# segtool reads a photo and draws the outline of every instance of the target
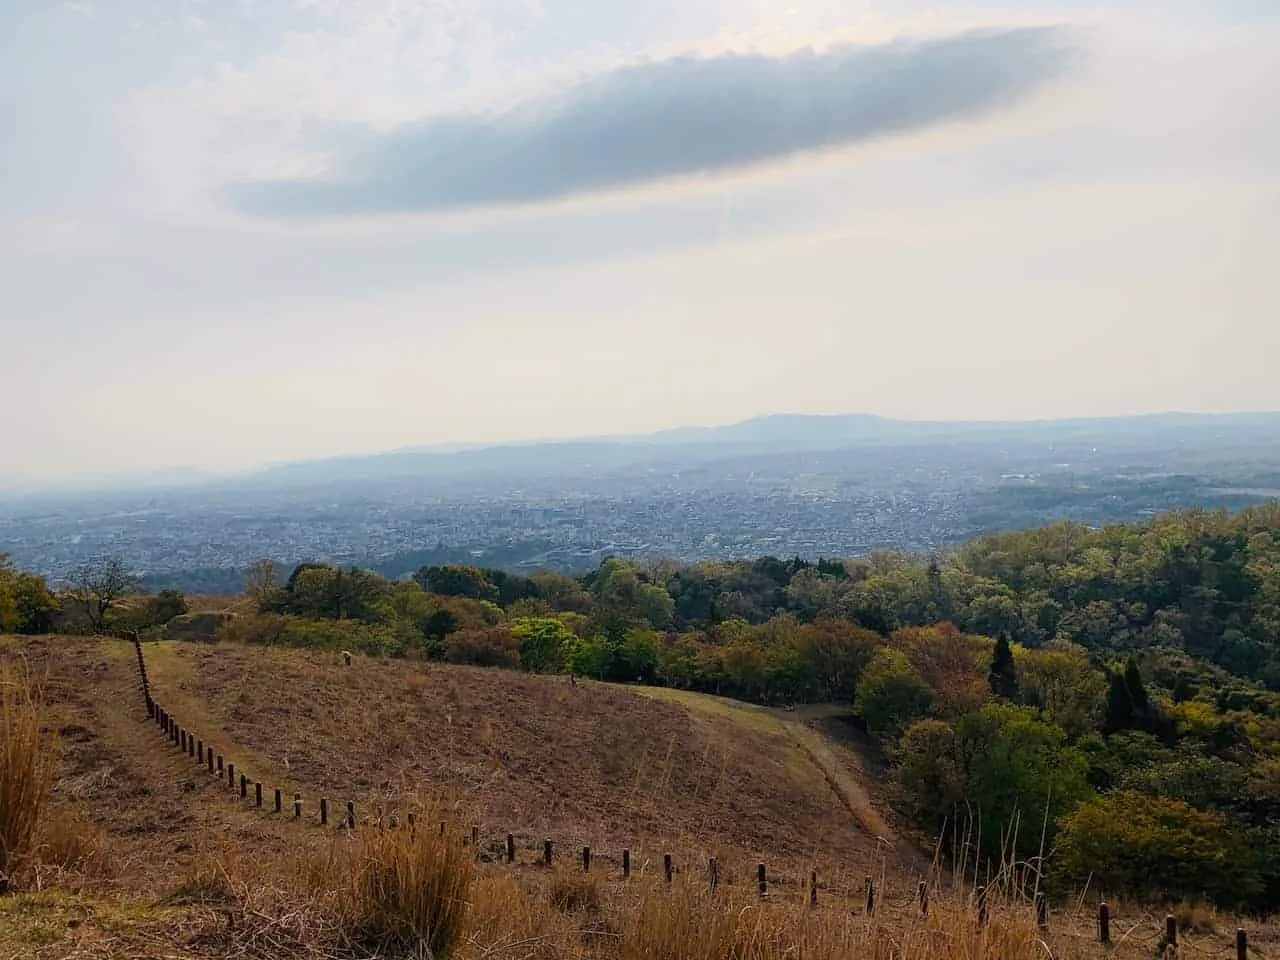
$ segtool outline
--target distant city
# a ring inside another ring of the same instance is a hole
[[[286,564],[315,559],[370,567],[390,576],[405,575],[425,563],[464,562],[514,569],[583,570],[608,555],[696,560],[761,556],[848,557],[884,550],[934,551],[983,533],[1065,519],[1094,523],[1132,520],[1175,507],[1239,508],[1280,496],[1280,415],[1179,416],[1010,424],[920,424],[865,417],[771,417],[724,428],[676,431],[643,437],[449,451],[426,450],[290,465],[220,482],[163,489],[16,497],[0,500],[0,553],[57,580],[91,557],[119,555],[150,584],[207,593],[239,590],[243,568],[263,556]]]

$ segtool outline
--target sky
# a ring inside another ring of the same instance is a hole
[[[0,33],[0,487],[173,469],[226,473],[272,462],[428,445],[640,432],[678,425],[726,423],[770,412],[863,412],[914,419],[1023,419],[1158,411],[1280,410],[1280,59],[1280,5],[1271,0],[894,0],[2,0]]]

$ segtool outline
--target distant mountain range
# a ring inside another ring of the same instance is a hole
[[[774,414],[723,426],[675,428],[648,434],[489,445],[409,448],[380,454],[294,462],[267,467],[230,482],[275,485],[362,481],[420,476],[459,478],[470,474],[547,476],[567,472],[666,467],[675,464],[690,466],[738,457],[766,457],[842,450],[967,445],[1009,445],[1021,448],[1123,447],[1136,453],[1227,445],[1240,450],[1253,447],[1280,448],[1280,413],[1241,413],[1219,414],[1162,413],[1123,417],[1019,421],[909,421],[864,414]]]

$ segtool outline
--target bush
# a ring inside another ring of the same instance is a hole
[[[361,946],[418,957],[426,947],[426,956],[447,957],[460,935],[465,918],[474,869],[472,855],[453,834],[442,835],[433,830],[390,830],[370,833],[364,838],[351,881],[351,893],[346,899],[345,923],[349,936]]]
[[[1121,893],[1144,899],[1206,899],[1226,907],[1255,903],[1263,888],[1256,855],[1225,817],[1200,810],[1181,801],[1149,796],[1129,791],[1121,791],[1083,804],[1062,820],[1050,872],[1054,884],[1064,892],[1090,882],[1105,894]]]
[[[7,892],[14,883],[16,874],[27,865],[33,853],[53,769],[49,747],[41,729],[40,716],[30,678],[25,674],[9,668],[0,668],[0,894]]]
[[[520,643],[507,625],[484,629],[464,629],[451,634],[445,640],[445,659],[452,663],[515,668],[520,665]]]

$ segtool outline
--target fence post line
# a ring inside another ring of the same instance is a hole
[[[622,853],[622,860],[623,880],[630,880],[631,870],[631,858],[629,849],[624,849]]]
[[[670,884],[673,880],[673,864],[671,854],[665,852],[664,857],[664,873],[666,883]]]
[[[1236,935],[1236,948],[1237,960],[1247,960],[1248,954],[1248,947],[1247,934],[1244,928],[1237,928]]]
[[[321,798],[320,803],[320,822],[323,827],[328,824],[328,798]]]

